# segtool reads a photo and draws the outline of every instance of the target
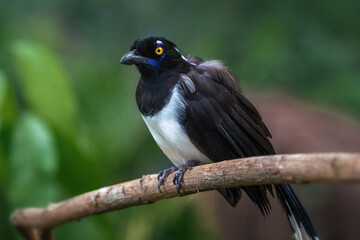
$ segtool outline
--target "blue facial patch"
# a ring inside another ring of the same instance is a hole
[[[155,68],[160,68],[161,63],[165,56],[166,56],[166,52],[165,54],[163,54],[159,60],[152,59],[148,59],[147,62],[147,64]]]
[[[157,39],[156,44],[159,46],[163,46],[164,44],[162,41],[158,40]]]
[[[160,67],[161,59],[160,60],[148,59],[147,62],[147,64],[155,68],[159,68]]]
[[[163,60],[166,55],[166,53],[165,53],[161,56],[160,61],[161,62]]]

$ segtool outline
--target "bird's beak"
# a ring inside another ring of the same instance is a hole
[[[130,51],[123,56],[120,61],[121,64],[131,65],[134,64],[147,64],[147,58],[139,55],[138,54],[136,49]]]

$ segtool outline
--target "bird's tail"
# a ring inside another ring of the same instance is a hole
[[[236,206],[239,201],[241,197],[241,192],[240,188],[228,188],[224,189],[218,189],[218,193],[219,191],[232,207],[236,207]]]
[[[282,184],[278,185],[274,185],[276,190],[278,198],[287,212],[288,219],[293,231],[294,235],[297,240],[317,240],[319,239],[311,222],[305,210],[298,199],[291,187],[287,184]]]

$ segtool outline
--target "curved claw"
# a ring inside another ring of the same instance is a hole
[[[183,175],[184,174],[184,170],[185,169],[181,168],[175,173],[173,180],[173,184],[176,185],[178,184],[178,179],[181,174]]]
[[[160,171],[157,177],[158,181],[158,190],[161,194],[162,190],[161,192],[161,186],[164,185],[164,182],[167,176],[173,172],[177,170],[177,168],[176,167],[173,167]]]
[[[176,186],[177,192],[179,196],[183,196],[182,195],[180,191],[183,187],[182,183],[183,181],[184,174],[187,169],[183,169],[185,170],[180,170],[175,174],[177,175],[176,182]]]
[[[176,185],[177,192],[179,196],[183,196],[182,195],[180,191],[183,187],[182,182],[183,184],[183,178],[185,173],[187,169],[191,169],[193,167],[198,165],[199,163],[200,162],[193,160],[189,160],[191,161],[185,162],[187,163],[180,167],[174,176],[173,180],[173,184]]]
[[[160,176],[161,178],[164,172],[164,170],[161,170],[158,174],[157,179],[159,182],[160,178]]]

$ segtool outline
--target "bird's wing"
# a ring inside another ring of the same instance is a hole
[[[216,61],[205,62],[200,64],[187,74],[188,79],[182,78],[182,87],[184,94],[186,109],[186,117],[183,122],[186,131],[192,142],[207,156],[215,162],[230,159],[260,155],[275,154],[274,149],[269,140],[270,134],[262,120],[260,115],[256,109],[241,92],[236,77],[226,68]],[[193,85],[189,90],[189,79]]]
[[[230,159],[262,155],[274,154],[274,149],[269,140],[270,134],[256,109],[241,92],[237,79],[229,70],[220,63],[216,61],[210,61],[201,63],[183,77],[180,84],[184,94],[184,99],[186,107],[186,115],[183,120],[183,125],[186,132],[193,143],[199,150],[213,161],[216,162]],[[271,185],[259,186],[243,187],[243,189],[260,209],[263,214],[269,213],[270,205],[266,193],[267,188],[272,193]]]

